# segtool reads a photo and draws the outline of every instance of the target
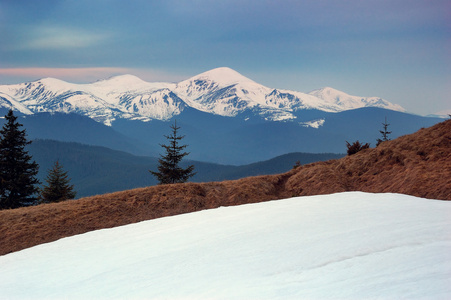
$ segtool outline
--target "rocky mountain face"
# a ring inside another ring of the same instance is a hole
[[[22,84],[0,86],[0,108],[12,108],[24,114],[32,114],[42,112],[54,112],[75,113],[83,115],[110,126],[116,120],[121,119],[146,121],[157,120],[168,120],[180,114],[188,107],[199,111],[221,116],[234,117],[241,115],[244,117],[253,116],[269,121],[298,121],[296,113],[303,110],[318,110],[326,112],[338,112],[365,107],[376,107],[404,112],[402,107],[380,98],[352,96],[328,87],[308,93],[269,88],[259,84],[229,68],[217,68],[177,83],[146,82],[133,75],[122,75],[89,84],[74,84],[51,78],[47,78]]]

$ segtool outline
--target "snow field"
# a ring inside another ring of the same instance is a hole
[[[424,199],[398,194],[373,194],[358,192],[349,192],[329,195],[302,197],[231,207],[226,207],[148,221],[110,229],[101,230],[63,239],[0,257],[0,299],[251,299],[451,299],[451,202]]]

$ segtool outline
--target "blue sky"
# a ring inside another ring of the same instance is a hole
[[[216,67],[227,66],[268,87],[289,89],[305,92],[327,86],[358,96],[378,96],[403,106],[411,113],[428,114],[451,109],[451,42],[451,2],[447,0],[315,0],[309,1],[279,0],[275,1],[259,0],[195,0],[189,1],[173,0],[159,1],[129,0],[0,0],[0,84],[16,83],[46,77],[55,77],[72,82],[89,82],[119,74],[130,73],[149,81],[179,81]]]

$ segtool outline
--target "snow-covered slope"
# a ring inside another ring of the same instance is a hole
[[[123,75],[89,84],[72,84],[57,79],[47,78],[32,82],[15,85],[0,86],[0,92],[9,96],[32,112],[75,112],[89,117],[99,122],[109,125],[117,118],[138,119],[145,121],[153,119],[166,119],[180,112],[184,103],[167,88],[174,84],[162,83],[149,83],[131,75]]]
[[[12,108],[22,113],[27,114],[33,114],[33,112],[31,111],[25,106],[21,103],[17,101],[10,96],[6,94],[0,92],[0,108],[5,108],[7,109]]]
[[[47,78],[32,82],[13,85],[6,85],[0,86],[0,105],[12,107],[25,113],[42,112],[75,112],[90,117],[109,126],[116,118],[137,119],[148,121],[152,119],[167,120],[180,113],[188,106],[204,112],[225,116],[235,116],[246,111],[268,120],[276,121],[297,119],[294,112],[304,109],[315,109],[331,112],[336,112],[363,107],[372,106],[396,110],[404,110],[399,106],[379,98],[367,98],[348,95],[342,92],[327,88],[307,94],[293,91],[272,89],[259,84],[229,68],[223,67],[208,71],[178,83],[152,83],[146,82],[133,75],[126,75],[118,76],[90,84],[72,84],[57,79]]]
[[[342,109],[340,110],[346,110],[359,108],[366,107],[376,107],[388,109],[398,111],[404,111],[406,110],[399,105],[393,104],[381,98],[377,97],[364,97],[352,96],[347,94],[343,92],[329,87],[324,88],[315,90],[310,92],[309,95],[311,95],[324,100],[324,101],[330,105],[336,105]]]
[[[5,299],[413,299],[449,299],[451,295],[451,237],[448,232],[451,225],[451,203],[397,194],[370,194],[357,192],[305,197],[209,210],[153,220],[106,230],[100,230],[42,245],[0,257],[0,298]]]

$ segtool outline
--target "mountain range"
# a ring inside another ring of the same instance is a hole
[[[0,115],[4,115],[11,107],[20,117],[20,122],[25,126],[30,139],[46,139],[100,146],[127,152],[134,155],[158,157],[162,150],[160,145],[167,142],[164,136],[170,133],[170,124],[176,119],[190,154],[188,158],[192,160],[230,165],[243,165],[271,159],[291,152],[318,153],[346,153],[346,142],[358,140],[375,144],[384,121],[388,121],[392,139],[438,123],[443,119],[407,114],[402,107],[377,97],[358,97],[330,88],[325,88],[306,93],[265,87],[229,68],[217,68],[177,83],[148,83],[132,75],[118,76],[88,84],[74,84],[51,78],[13,85],[0,85]]]
[[[211,70],[177,83],[146,82],[133,75],[122,75],[88,84],[74,84],[52,78],[46,78],[35,81],[13,85],[0,85],[0,107],[10,107],[24,114],[32,114],[42,112],[59,112],[68,113],[73,112],[86,116],[110,126],[115,120],[120,119],[148,121],[153,120],[168,120],[179,115],[188,108],[216,115],[230,117],[254,115],[265,120],[278,121],[287,120],[298,121],[297,112],[304,110],[318,110],[328,112],[336,112],[365,107],[376,107],[404,112],[402,107],[377,97],[364,97],[352,96],[329,87],[306,93],[265,87],[229,68],[224,67]],[[318,126],[320,123],[309,120],[303,123],[308,126]]]

